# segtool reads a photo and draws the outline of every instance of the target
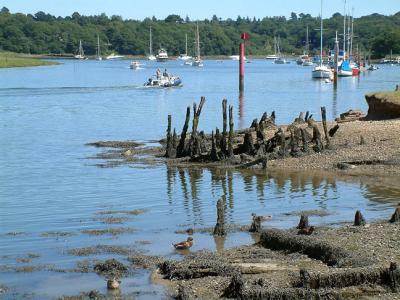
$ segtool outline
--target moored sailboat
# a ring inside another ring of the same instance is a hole
[[[100,44],[99,35],[97,35],[97,44],[96,55],[96,59],[100,61],[102,60],[101,53]]]
[[[82,42],[80,39],[79,43],[78,54],[73,57],[76,59],[86,59],[85,55],[84,54],[83,45],[82,47]]]
[[[314,68],[312,72],[312,78],[319,79],[329,79],[333,78],[333,73],[331,69],[327,66],[323,64],[323,16],[322,12],[323,6],[323,0],[321,0],[321,13],[320,30],[321,34],[320,41],[320,60],[319,65]]]
[[[153,55],[152,48],[152,29],[150,25],[149,40],[149,53],[148,60],[152,61],[156,60],[156,56]]]
[[[201,60],[200,51],[200,44],[199,27],[197,22],[196,33],[196,57],[194,58],[192,62],[192,66],[197,67],[202,67],[203,65],[203,61]]]
[[[281,57],[280,46],[280,36],[278,36],[277,45],[277,57],[274,61],[274,64],[286,64],[286,60],[285,59]]]
[[[177,59],[180,60],[186,61],[192,59],[192,57],[188,55],[188,45],[187,34],[185,34],[185,53],[180,55]]]

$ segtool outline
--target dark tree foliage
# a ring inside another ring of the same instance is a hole
[[[7,8],[3,7],[0,12],[0,50],[7,51],[41,54],[53,53],[58,54],[76,53],[80,39],[87,55],[95,54],[98,34],[101,42],[102,53],[117,52],[121,54],[144,55],[148,54],[149,36],[149,28],[152,27],[154,51],[159,47],[166,48],[171,55],[177,55],[184,52],[185,42],[185,34],[188,34],[189,44],[189,51],[192,55],[194,51],[195,30],[197,21],[174,14],[168,16],[163,20],[158,20],[153,16],[142,21],[132,20],[124,20],[119,16],[113,16],[109,17],[105,14],[90,16],[84,16],[76,12],[66,17],[56,17],[41,11],[33,15],[17,13],[10,13]],[[249,32],[251,37],[246,50],[248,55],[261,55],[272,54],[274,47],[274,36],[280,36],[280,47],[282,52],[299,54],[303,52],[305,46],[306,26],[310,28],[310,48],[312,54],[317,52],[319,47],[319,32],[313,29],[319,28],[319,19],[308,14],[293,12],[289,20],[282,16],[274,17],[266,17],[261,19],[239,16],[233,20],[229,18],[224,20],[215,15],[208,19],[198,21],[201,41],[201,54],[206,55],[230,55],[238,53],[238,46],[241,32]],[[400,54],[400,12],[391,16],[386,16],[375,14],[354,19],[355,36],[354,45],[358,45],[364,54],[371,54],[376,57],[382,57],[389,54],[392,49],[394,54]],[[343,20],[341,13],[336,13],[331,17],[324,20],[325,49],[333,48],[334,38],[336,30],[342,32]]]

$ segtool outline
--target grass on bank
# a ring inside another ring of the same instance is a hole
[[[49,65],[53,65],[58,64],[58,63],[50,61],[46,61],[38,58],[29,57],[19,54],[7,52],[0,52],[0,68],[24,67],[42,66]]]
[[[366,96],[373,96],[376,98],[384,100],[386,102],[395,103],[393,104],[400,105],[400,90],[398,91],[388,91],[371,93]]]

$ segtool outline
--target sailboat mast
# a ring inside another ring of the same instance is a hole
[[[83,57],[84,55],[82,44],[82,42],[80,39],[79,51],[79,55]]]
[[[97,57],[99,58],[101,54],[100,51],[100,44],[99,35],[97,35]]]
[[[350,55],[352,58],[353,54],[353,42],[354,26],[354,7],[352,10],[351,25],[350,46]]]
[[[346,48],[346,0],[344,2],[344,16],[343,14],[344,19],[343,36],[343,58],[345,61],[346,57],[346,52],[345,54]]]
[[[347,52],[349,56],[350,59],[350,23],[351,17],[349,13],[348,19],[349,17],[347,24]]]
[[[197,54],[196,54],[198,59],[200,60],[200,48],[199,33],[199,27],[197,22],[196,38],[196,48]]]
[[[323,4],[323,0],[321,0],[321,16],[320,14],[321,20],[320,25],[321,29],[320,46],[320,66],[324,65],[323,64],[323,60],[322,56],[323,52],[322,46],[323,48],[323,17],[322,12],[323,12],[322,8]]]
[[[150,35],[149,48],[149,52],[150,52],[149,54],[151,57],[152,53],[152,29],[150,25]]]
[[[309,31],[308,26],[307,24],[306,33],[306,53],[308,56],[309,52]]]
[[[185,42],[186,40],[185,47],[185,54],[187,57],[188,53],[188,45],[187,34],[185,34]]]

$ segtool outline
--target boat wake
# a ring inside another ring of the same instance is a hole
[[[52,95],[76,94],[89,93],[94,93],[101,92],[114,91],[133,90],[143,88],[143,86],[139,85],[127,85],[125,86],[117,86],[95,87],[56,87],[34,88],[19,87],[15,88],[0,88],[0,97],[21,96],[30,96]]]

